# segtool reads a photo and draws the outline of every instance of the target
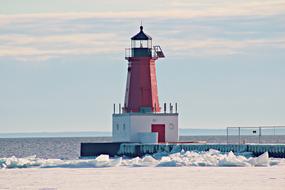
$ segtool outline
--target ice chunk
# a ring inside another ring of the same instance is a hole
[[[227,156],[226,156],[218,162],[218,165],[221,166],[232,166],[230,167],[237,166],[243,167],[247,166],[250,166],[250,164],[246,162],[245,161],[245,160],[240,157],[235,156],[232,151],[228,153]]]
[[[122,163],[123,166],[134,166],[132,167],[142,166],[142,161],[139,157],[135,157],[135,158],[127,160],[123,160]]]
[[[159,162],[151,156],[149,155],[148,155],[146,156],[142,159],[142,165],[145,166],[153,166],[157,164]]]
[[[2,158],[0,162],[0,168],[23,168],[39,166],[41,165],[41,159],[39,159],[35,156],[31,156],[22,158],[17,158],[14,156],[13,156],[9,158]]]
[[[269,165],[271,166],[280,165],[285,165],[285,160],[280,158],[271,158],[270,161]]]
[[[220,152],[219,150],[212,149],[211,148],[208,152],[213,155],[217,155],[221,153]]]
[[[251,165],[256,166],[269,166],[270,162],[269,156],[268,152],[266,152],[261,155],[255,158],[250,158],[248,161]]]
[[[152,155],[155,159],[160,160],[163,156],[167,156],[170,154],[168,153],[164,151],[165,152],[159,152]]]
[[[266,152],[256,158],[256,165],[254,166],[268,166],[269,164],[269,156],[268,152]]]
[[[149,155],[148,155],[143,158],[142,159],[138,157],[131,159],[127,160],[123,160],[121,163],[121,165],[125,166],[142,167],[150,166],[154,166],[159,163],[158,162],[158,161],[151,156]]]
[[[99,156],[95,159],[95,166],[98,167],[106,167],[110,166],[110,162],[109,155],[105,155],[103,154]]]
[[[122,157],[120,157],[115,159],[114,159],[110,161],[110,166],[112,167],[116,167],[121,165],[122,161]]]
[[[176,162],[169,157],[162,157],[158,165],[156,166],[161,167],[175,167],[177,164],[177,162]]]

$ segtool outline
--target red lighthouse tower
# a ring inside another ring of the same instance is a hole
[[[120,142],[160,143],[167,142],[176,142],[178,139],[178,117],[177,108],[174,114],[172,105],[170,104],[170,110],[167,114],[166,108],[166,104],[164,104],[164,112],[160,113],[161,109],[159,104],[156,74],[156,67],[155,63],[157,59],[166,57],[159,46],[152,46],[152,38],[143,31],[143,26],[140,26],[140,31],[131,38],[131,47],[126,49],[125,59],[128,61],[127,83],[126,88],[124,105],[121,113],[121,106],[119,106],[119,113],[115,113],[115,106],[114,111],[112,125],[113,125],[112,132],[113,141]]]
[[[149,35],[145,34],[143,30],[143,26],[140,26],[140,32],[131,38],[131,48],[126,49],[126,59],[129,62],[128,67],[127,84],[125,96],[124,112],[160,112],[160,109],[158,97],[158,93],[156,75],[156,68],[155,61],[159,58],[164,56],[160,46],[154,46],[154,49],[152,49],[152,39]]]

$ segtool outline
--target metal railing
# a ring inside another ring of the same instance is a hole
[[[169,107],[167,107],[167,103],[163,103],[163,111],[160,106],[159,108],[162,110],[159,111],[155,110],[156,106],[155,104],[153,108],[149,107],[145,107],[145,111],[141,110],[143,111],[137,112],[133,112],[129,111],[129,113],[144,113],[161,114],[178,114],[178,103],[173,103],[175,104],[169,103]],[[128,112],[126,107],[124,106],[123,108],[122,106],[119,102],[118,106],[118,110],[116,105],[114,102],[113,107],[113,114],[121,114],[126,113]]]
[[[132,50],[132,48],[125,48],[125,59],[128,59],[134,57]],[[156,53],[155,49],[151,48],[151,57],[157,59],[158,57],[157,53]]]
[[[260,126],[258,127],[227,127],[226,131],[227,137],[227,144],[237,144],[256,143],[261,144],[276,143],[280,143],[284,144],[285,142],[285,126]]]

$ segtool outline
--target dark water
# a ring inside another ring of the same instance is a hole
[[[36,155],[41,158],[48,158],[71,159],[77,159],[80,155],[80,143],[85,142],[106,142],[111,141],[111,137],[58,137],[54,138],[0,138],[0,158],[5,157],[9,157],[13,156],[20,157],[24,157],[34,155]]]
[[[80,155],[80,143],[85,142],[106,142],[111,141],[111,137],[51,137],[46,138],[0,138],[0,158],[13,156],[20,157],[25,157],[29,156],[36,155],[41,158],[48,158],[71,159],[77,159]],[[179,141],[206,141],[209,143],[227,143],[227,136],[181,136]],[[262,136],[261,143],[285,143],[285,136],[283,135],[281,136]],[[257,136],[241,136],[241,142],[250,143],[258,143],[259,140]],[[233,136],[229,139],[231,143],[238,143],[238,136]]]

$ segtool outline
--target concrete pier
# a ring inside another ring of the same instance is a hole
[[[160,152],[168,152],[168,153],[181,151],[182,149],[186,151],[207,151],[211,149],[215,149],[224,152],[229,152],[231,151],[235,153],[252,152],[253,156],[258,156],[264,153],[264,152],[268,152],[270,157],[285,158],[285,144],[240,144],[242,145],[236,144],[193,144],[181,143],[183,144],[176,143],[172,143],[162,144],[158,143],[154,144],[127,143],[126,143],[81,143],[81,157],[92,157],[97,156],[101,154],[108,154],[111,156],[119,155],[117,156],[128,156],[130,157],[143,156],[147,154],[152,154]]]
[[[81,143],[81,148],[80,157],[84,158],[85,157],[95,157],[100,155],[101,154],[107,154],[112,157],[116,156],[117,155],[120,148],[120,145],[123,143],[107,142],[103,142],[101,143]]]

